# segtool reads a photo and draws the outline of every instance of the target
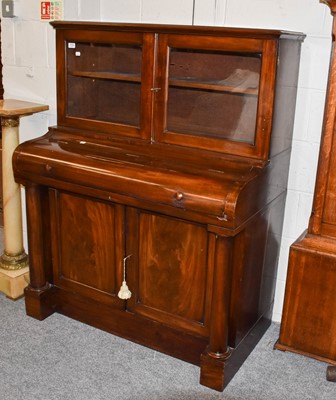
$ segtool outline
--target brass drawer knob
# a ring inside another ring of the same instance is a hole
[[[175,198],[178,200],[182,200],[184,196],[182,192],[176,192],[175,194]]]

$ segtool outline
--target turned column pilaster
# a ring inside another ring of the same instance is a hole
[[[223,390],[225,385],[224,366],[231,354],[228,344],[228,332],[229,322],[232,267],[231,256],[232,258],[232,243],[231,238],[221,237],[216,237],[216,245],[214,265],[214,275],[213,284],[209,343],[205,351],[201,356],[201,363],[200,361],[201,370],[200,383],[219,391]]]

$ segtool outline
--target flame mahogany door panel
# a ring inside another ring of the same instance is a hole
[[[88,297],[123,308],[123,304],[116,298],[121,283],[122,273],[122,264],[124,237],[123,238],[124,211],[123,207],[68,193],[62,191],[50,190],[52,246],[53,268],[53,277],[55,285],[69,289]]]
[[[132,254],[129,264],[128,275],[128,283],[133,289],[134,293],[126,308],[133,312],[180,329],[206,336],[209,334],[209,314],[211,302],[211,291],[212,287],[214,250],[205,226],[195,224],[165,216],[153,214],[132,208],[127,210],[128,254]]]

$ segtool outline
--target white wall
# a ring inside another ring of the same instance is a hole
[[[289,187],[276,290],[276,298],[273,319],[279,321],[281,316],[286,275],[289,245],[307,228],[312,202],[321,128],[330,50],[331,17],[328,7],[314,0],[120,0],[65,0],[64,16],[65,20],[85,20],[164,23],[273,28],[301,31],[307,34],[307,38],[303,44],[292,155],[289,182]],[[50,108],[48,112],[22,118],[20,132],[21,140],[41,135],[47,131],[47,127],[56,123],[55,55],[54,32],[48,23],[39,21],[39,0],[14,0],[14,9],[16,17],[12,19],[2,18],[2,55],[5,98],[13,98],[49,104]]]

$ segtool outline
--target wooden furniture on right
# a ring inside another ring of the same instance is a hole
[[[318,359],[336,365],[336,120],[336,51],[335,46],[336,24],[336,0],[326,0],[322,1],[329,6],[334,19],[332,35],[333,42],[328,87],[317,177],[313,207],[308,230],[291,246],[283,314],[279,339],[275,347],[278,349],[291,351]],[[329,369],[328,374],[335,377],[333,369]]]

